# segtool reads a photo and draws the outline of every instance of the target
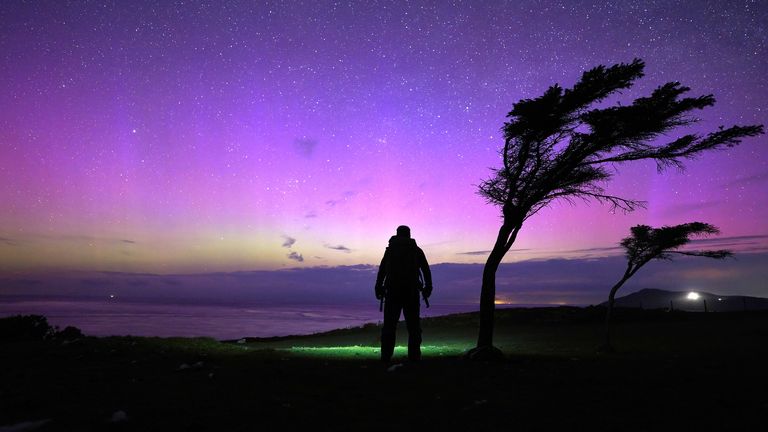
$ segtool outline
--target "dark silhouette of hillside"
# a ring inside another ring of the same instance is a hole
[[[671,291],[656,289],[644,289],[615,299],[615,307],[651,309],[669,309],[685,311],[704,311],[704,302],[706,301],[707,312],[731,312],[761,310],[768,310],[768,298],[745,296],[728,296],[699,291]],[[691,292],[695,292],[699,298],[687,298]],[[608,302],[603,302],[601,306],[606,306]]]

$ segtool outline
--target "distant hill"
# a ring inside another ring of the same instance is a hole
[[[616,299],[616,306],[620,307],[650,309],[671,308],[675,310],[692,311],[704,311],[706,302],[706,309],[711,312],[728,312],[750,310],[768,310],[768,298],[741,296],[728,296],[698,291],[669,291],[657,289],[643,289],[634,293]]]

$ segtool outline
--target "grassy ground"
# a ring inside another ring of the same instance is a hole
[[[472,346],[478,322],[474,313],[424,320],[425,358],[419,365],[406,363],[390,372],[376,360],[379,328],[371,326],[303,337],[223,343],[208,339],[170,339],[127,337],[87,338],[65,344],[59,341],[1,343],[0,347],[0,427],[26,421],[51,420],[37,430],[295,430],[379,430],[429,428],[456,430],[665,430],[696,427],[707,430],[765,430],[768,410],[768,313],[702,314],[621,310],[615,333],[617,354],[597,354],[595,348],[601,343],[601,309],[550,308],[527,310],[514,309],[498,311],[496,341],[508,357],[501,363],[482,363],[463,360],[461,353]],[[118,410],[125,413],[125,421],[109,422]],[[405,340],[405,329],[398,332],[400,342]]]

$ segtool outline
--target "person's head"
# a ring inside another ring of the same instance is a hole
[[[398,226],[396,230],[397,236],[406,238],[410,238],[410,229],[408,226],[402,225]]]

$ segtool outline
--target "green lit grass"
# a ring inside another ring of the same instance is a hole
[[[377,346],[369,346],[352,345],[348,346],[308,347],[296,346],[284,350],[294,355],[312,357],[343,358],[366,359],[377,359],[380,355],[380,348]],[[469,347],[462,345],[423,345],[421,348],[423,357],[429,357],[452,356],[460,355],[466,351]],[[407,356],[407,346],[395,346],[395,356]]]

